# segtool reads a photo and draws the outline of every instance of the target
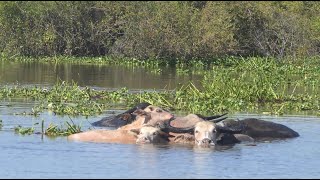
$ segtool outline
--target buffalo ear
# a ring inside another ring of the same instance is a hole
[[[146,115],[144,120],[142,124],[146,124],[151,120],[151,116],[150,115]]]
[[[140,129],[130,129],[131,133],[132,132],[136,135],[138,135],[140,133]]]
[[[170,135],[167,133],[160,130],[159,133],[162,137],[164,137],[168,138]]]
[[[131,115],[128,113],[123,114],[121,116],[122,120],[123,120],[127,121],[131,119]]]
[[[145,111],[141,109],[138,109],[134,111],[133,114],[136,115],[142,115],[140,116],[145,115],[146,115],[146,112]]]
[[[150,111],[154,111],[154,107],[150,106],[152,107],[149,107]]]
[[[170,134],[165,132],[164,132],[160,130],[161,131],[158,131],[160,136],[166,140],[167,141],[171,141],[169,140]]]

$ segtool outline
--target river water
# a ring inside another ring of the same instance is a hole
[[[163,69],[158,74],[141,67],[128,67],[113,65],[108,66],[104,65],[95,65],[89,64],[83,65],[66,63],[62,64],[30,62],[26,63],[4,61],[0,61],[0,85],[11,85],[18,84],[28,86],[52,86],[59,80],[70,82],[74,81],[80,86],[89,86],[95,88],[120,88],[125,87],[131,90],[141,90],[139,89],[148,90],[173,89],[177,87],[177,85],[184,84],[191,81],[196,85],[200,85],[201,75],[177,75],[177,74],[174,68],[167,68]]]
[[[65,137],[52,138],[38,134],[26,135],[15,134],[13,128],[19,125],[26,127],[35,127],[36,132],[40,132],[40,126],[35,124],[45,120],[45,128],[52,122],[57,124],[72,120],[76,123],[81,125],[83,130],[93,128],[90,123],[97,121],[103,117],[113,115],[110,111],[97,116],[87,117],[77,117],[59,116],[46,112],[41,113],[39,117],[19,115],[14,114],[30,110],[38,102],[0,100],[0,118],[3,122],[3,126],[0,131],[0,177],[5,178],[319,178],[320,152],[320,118],[316,116],[290,115],[277,116],[269,115],[242,113],[229,114],[229,118],[242,118],[252,117],[284,124],[301,134],[299,138],[256,143],[256,146],[248,146],[244,144],[237,144],[230,148],[199,148],[191,146],[175,145],[141,145],[131,144],[97,143],[70,141]],[[48,65],[33,65],[29,68],[22,64],[11,64],[11,69],[0,67],[1,72],[0,81],[1,85],[16,83],[27,85],[38,85],[49,86],[54,84],[58,78],[65,80],[76,79],[83,86],[106,88],[117,88],[125,86],[129,89],[160,89],[171,83],[171,88],[175,87],[178,82],[193,80],[191,76],[179,78],[171,74],[170,76],[152,75],[143,70],[121,69],[121,73],[109,67],[95,67],[101,71],[95,71],[93,67],[71,65],[69,75],[62,75],[64,71],[52,73],[53,68]],[[107,84],[117,75],[117,85]],[[157,81],[147,85],[143,83],[148,81],[144,77]],[[140,86],[130,81],[141,82]],[[93,75],[93,72],[100,73],[104,75]],[[125,110],[115,110],[117,114]],[[86,77],[86,80],[77,77]],[[113,75],[106,76],[109,72]],[[131,77],[131,81],[126,79]]]

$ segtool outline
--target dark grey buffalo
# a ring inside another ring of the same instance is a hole
[[[239,120],[225,120],[219,123],[220,125],[224,127],[235,128],[239,129],[241,127],[242,131],[238,133],[247,135],[255,139],[256,140],[271,140],[275,139],[292,138],[300,136],[297,132],[287,126],[269,121],[262,120],[254,118],[245,118],[247,119]]]

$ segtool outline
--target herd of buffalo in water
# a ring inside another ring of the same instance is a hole
[[[281,124],[254,118],[250,118],[239,120],[227,119],[226,114],[216,115],[207,117],[199,114],[191,114],[181,117],[177,117],[168,111],[159,107],[146,103],[141,103],[119,115],[106,117],[96,122],[92,123],[93,126],[106,127],[113,127],[116,129],[100,129],[90,130],[68,136],[68,140],[95,142],[118,143],[156,144],[160,143],[181,144],[191,144],[202,147],[222,146],[227,145],[233,145],[237,143],[245,143],[255,145],[254,142],[265,141],[270,141],[276,139],[292,138],[300,136],[297,132],[288,127]]]

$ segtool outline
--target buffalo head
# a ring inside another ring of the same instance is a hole
[[[170,140],[168,138],[169,136],[170,135],[162,131],[161,130],[160,128],[146,125],[145,125],[139,129],[131,129],[131,132],[135,133],[137,136],[136,144],[145,144],[162,143],[166,143]]]
[[[220,120],[207,121],[205,120],[196,123],[195,125],[187,128],[180,128],[171,126],[170,123],[171,120],[164,122],[166,123],[159,124],[159,127],[166,130],[167,133],[167,131],[175,133],[190,133],[194,135],[195,143],[196,145],[206,147],[212,146],[217,144],[217,140],[219,139],[219,135],[222,133],[226,133],[231,134],[239,133],[241,132],[243,127],[233,128],[221,126],[215,123],[219,122],[217,121],[222,121],[223,119]]]

